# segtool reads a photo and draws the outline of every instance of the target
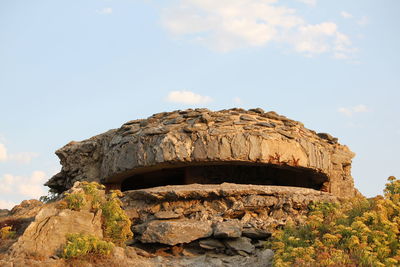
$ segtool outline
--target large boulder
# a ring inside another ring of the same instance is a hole
[[[93,213],[83,210],[79,211],[75,211],[67,209],[59,209],[53,205],[45,205],[36,216],[34,221],[28,226],[23,234],[11,248],[10,254],[13,258],[21,255],[47,258],[52,256],[56,256],[61,252],[62,248],[66,243],[66,238],[67,234],[80,233],[93,235],[102,238],[103,236],[101,224],[101,212]]]
[[[160,243],[170,245],[174,245],[178,244],[187,243],[201,238],[205,238],[211,236],[213,232],[211,225],[211,222],[205,222],[193,220],[186,220],[168,221],[154,220],[147,224],[146,228],[141,237],[141,241],[144,243]]]

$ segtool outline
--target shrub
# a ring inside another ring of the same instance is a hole
[[[80,211],[86,204],[86,198],[84,193],[82,192],[76,192],[69,194],[68,192],[66,195],[65,200],[67,203],[67,207],[72,210]]]
[[[82,182],[80,186],[84,192],[75,192],[66,196],[65,200],[69,209],[76,210],[80,210],[88,204],[93,212],[100,210],[102,211],[103,229],[105,239],[119,245],[123,245],[128,239],[133,237],[133,234],[131,230],[131,222],[122,208],[122,203],[119,199],[122,195],[121,191],[115,190],[106,195],[101,191],[105,187],[95,182]]]
[[[324,203],[315,203],[309,206],[309,211],[307,220],[304,224],[297,226],[289,224],[282,229],[275,232],[272,239],[266,245],[275,250],[274,266],[400,266],[400,181],[393,177],[389,177],[383,196],[378,196],[372,199],[358,198],[340,204]]]
[[[91,235],[75,234],[71,234],[67,236],[67,243],[62,252],[62,257],[67,259],[72,258],[81,257],[90,254],[109,255],[113,249],[114,243],[101,240],[96,237]]]
[[[102,190],[106,187],[103,185],[99,184],[95,182],[82,182],[82,184],[81,185],[86,197],[86,199],[90,205],[90,206],[93,211],[97,211],[100,207],[102,202],[104,202],[104,195],[101,195],[101,190]]]
[[[55,192],[51,192],[51,190],[47,195],[43,196],[40,197],[39,200],[40,201],[44,203],[49,203],[53,202],[57,200],[59,196],[59,194]]]
[[[107,200],[101,205],[102,213],[104,220],[103,226],[104,232],[105,237],[111,240],[115,243],[119,245],[123,245],[128,239],[133,237],[133,234],[131,230],[131,222],[126,214],[122,208],[121,209],[122,204],[118,197],[123,195],[120,191],[111,191],[111,194],[107,195]]]
[[[12,231],[12,227],[10,226],[5,226],[0,229],[0,239],[3,240],[8,239],[12,239],[16,237],[16,232],[14,231]]]

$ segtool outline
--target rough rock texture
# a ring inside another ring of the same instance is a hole
[[[196,184],[159,187],[139,190],[127,191],[122,199],[126,211],[133,223],[132,229],[137,240],[146,243],[158,243],[172,245],[185,243],[212,236],[217,239],[228,239],[246,237],[256,240],[266,240],[274,228],[285,224],[289,221],[299,223],[303,221],[309,204],[313,202],[336,202],[338,198],[329,193],[305,188],[274,186],[245,185],[224,183],[220,185],[206,185]],[[159,214],[172,214],[177,215],[165,220],[159,220]]]
[[[353,154],[347,147],[339,144],[337,139],[328,134],[315,132],[304,127],[302,123],[288,119],[273,112],[265,112],[260,108],[248,110],[238,109],[222,110],[215,113],[207,109],[199,109],[158,113],[146,119],[129,121],[120,127],[80,142],[71,142],[56,152],[61,161],[62,170],[45,184],[59,192],[72,187],[73,183],[80,180],[97,181],[107,184],[113,184],[117,187],[127,178],[139,173],[162,169],[197,164],[234,163],[252,163],[291,167],[301,170],[310,170],[326,176],[326,180],[320,189],[341,197],[351,197],[356,193],[350,171]]]
[[[214,229],[214,234],[213,232],[214,237],[219,238],[237,238],[241,236],[242,234],[242,229],[241,225],[238,220],[226,220],[228,221],[218,222],[216,223]]]
[[[51,256],[57,255],[62,247],[66,242],[66,234],[77,233],[90,234],[102,238],[101,217],[101,213],[94,214],[88,211],[75,211],[66,209],[62,210],[58,209],[52,205],[49,205],[42,208],[36,216],[34,221],[29,225],[23,234],[11,248],[10,255],[22,255],[47,258]]]
[[[5,209],[0,209],[0,217],[6,216],[11,212],[9,210]]]
[[[5,214],[0,214],[0,229],[5,226],[9,226],[13,228],[11,229],[16,232],[17,236],[19,236],[23,234],[25,230],[31,223],[44,204],[40,201],[33,199],[31,200],[26,200],[22,201],[19,205],[14,206],[11,210],[4,213]],[[5,244],[0,241],[0,254],[2,250],[9,248],[8,247],[16,240],[9,240],[8,244]]]
[[[39,259],[18,257],[11,259],[0,259],[0,266],[5,267],[69,267],[73,266],[86,267],[111,267],[115,266],[126,267],[208,267],[240,267],[244,266],[259,267],[267,267],[272,266],[273,251],[269,249],[262,249],[258,251],[253,255],[238,255],[232,256],[213,254],[197,255],[173,257],[172,256],[159,256],[152,254],[145,256],[141,256],[136,253],[135,249],[128,247],[124,248],[116,247],[110,258],[99,259],[94,263],[82,261],[69,262],[62,259]]]
[[[224,242],[227,246],[227,247],[239,252],[242,251],[249,253],[251,253],[255,251],[255,246],[251,243],[251,239],[246,237],[239,237],[241,238],[232,239],[228,239]]]
[[[35,199],[30,199],[32,200],[25,200],[20,203],[20,204],[15,206],[11,209],[10,214],[15,217],[34,217],[39,212],[40,208],[44,205],[42,202]]]
[[[164,221],[154,220],[146,225],[146,229],[142,234],[140,240],[144,243],[161,243],[170,245],[174,245],[182,243],[188,243],[195,240],[208,237],[212,235],[213,231],[211,227],[211,223],[202,221],[192,220]]]

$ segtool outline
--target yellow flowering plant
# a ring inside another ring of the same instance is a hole
[[[266,246],[275,250],[274,266],[400,266],[400,181],[391,175],[388,180],[383,196],[378,196],[371,199],[360,197],[340,203],[314,203],[310,205],[307,219],[304,224],[296,225],[289,223],[282,229],[275,232],[272,239],[267,242]]]
[[[78,234],[72,234],[67,236],[67,243],[64,248],[62,255],[65,258],[74,258],[83,256],[89,254],[97,254],[108,255],[114,245],[124,246],[126,241],[132,238],[133,234],[131,230],[131,222],[122,208],[122,203],[119,198],[123,194],[117,190],[110,191],[107,195],[103,190],[104,186],[94,182],[82,182],[80,185],[81,190],[66,195],[64,200],[66,208],[78,211],[82,209],[87,209],[93,212],[101,212],[102,218],[102,224],[104,240],[101,240],[93,236],[82,235]]]

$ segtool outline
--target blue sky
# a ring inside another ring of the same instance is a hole
[[[258,0],[175,0],[171,1],[141,0],[36,1],[0,0],[0,208],[9,207],[20,201],[45,194],[47,189],[40,185],[61,169],[54,151],[72,140],[78,141],[119,126],[128,120],[146,117],[158,112],[195,107],[205,107],[215,110],[237,106],[247,108],[260,107],[266,110],[273,110],[290,118],[301,121],[310,129],[331,133],[356,153],[352,171],[357,188],[367,196],[381,194],[388,175],[400,176],[400,118],[400,53],[400,20],[398,16],[400,2],[396,0],[373,1],[369,0],[339,1],[308,0],[286,1]]]

